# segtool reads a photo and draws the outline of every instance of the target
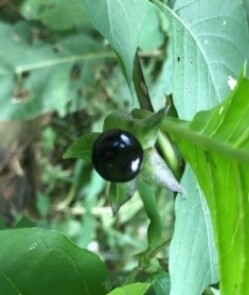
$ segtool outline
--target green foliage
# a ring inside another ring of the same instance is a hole
[[[0,249],[0,262],[1,260],[0,274],[2,294],[68,294],[105,294],[105,290],[104,285],[107,279],[105,267],[98,257],[94,254],[86,250],[81,249],[74,244],[61,234],[54,231],[49,231],[42,229],[20,229],[16,230],[5,230],[0,233],[1,242]]]
[[[247,275],[249,266],[247,262],[248,236],[249,209],[248,202],[248,170],[249,156],[248,149],[249,141],[248,124],[249,112],[247,96],[249,89],[249,80],[246,78],[240,78],[238,85],[228,99],[211,111],[200,112],[194,118],[191,124],[173,121],[172,119],[165,119],[163,126],[175,139],[181,151],[191,166],[205,194],[211,212],[219,254],[221,281],[221,289],[224,294],[233,294],[236,292],[246,294],[248,290]]]
[[[97,0],[93,2],[84,0],[83,3],[95,28],[107,39],[112,47],[116,52],[120,60],[121,65],[123,69],[129,85],[131,87],[132,83],[133,67],[134,57],[139,41],[139,36],[148,5],[146,1],[142,0],[122,0],[114,1],[108,0],[104,2],[101,0]]]
[[[134,284],[123,286],[125,287],[118,288],[107,294],[110,295],[141,295],[145,294],[146,290],[148,289],[149,285],[144,283],[134,283]]]
[[[164,36],[165,30],[167,33],[168,27],[168,22],[167,20],[157,7],[151,3],[149,3],[146,15],[143,23],[145,24],[142,29],[139,41],[139,47],[140,47],[145,51],[151,51],[156,50],[161,46],[163,45],[164,41]]]
[[[79,248],[58,232],[35,229],[5,230],[5,224],[0,221],[0,294],[96,294],[201,295],[209,285],[220,281],[221,295],[249,294],[248,278],[249,268],[247,250],[249,246],[248,166],[249,158],[249,110],[248,106],[249,80],[244,76],[238,79],[239,74],[249,56],[248,2],[215,0],[208,1],[110,0],[45,0],[22,0],[1,4],[0,27],[1,46],[0,51],[0,119],[4,121],[32,119],[48,113],[54,129],[45,129],[40,140],[42,147],[37,149],[37,156],[41,171],[41,191],[36,192],[38,216],[32,221],[18,216],[15,227],[31,227],[37,225],[62,231],[81,247],[90,248],[99,253],[109,267],[110,275],[108,279],[104,265],[95,254]],[[144,151],[144,163],[140,174],[129,183],[106,183],[92,170],[91,159],[92,146],[100,132],[118,127],[129,131],[140,141]],[[172,221],[166,221],[172,210],[173,197],[175,197],[175,221],[173,237]],[[72,113],[84,110],[75,127]],[[117,57],[127,83],[121,75],[114,56]],[[131,103],[135,88],[138,101]],[[71,142],[64,156],[66,161],[61,162],[61,156]],[[115,216],[111,219],[110,205]]]
[[[165,272],[161,272],[155,276],[151,285],[153,290],[155,294],[156,295],[160,295],[169,294],[170,292],[170,281],[169,274]]]
[[[65,0],[61,1],[61,0],[45,0],[27,0],[22,4],[20,12],[25,18],[29,20],[36,20],[40,21],[51,29],[60,31],[72,29],[84,24],[88,21],[86,15],[85,11],[81,5],[81,1],[75,0],[69,2]]]
[[[92,147],[95,141],[100,134],[101,133],[90,133],[85,135],[80,138],[75,142],[72,145],[66,152],[64,155],[65,160],[67,158],[73,157],[74,158],[79,158],[86,161],[90,162],[91,160],[91,153]]]
[[[57,111],[62,117],[69,111],[81,108],[86,105],[85,94],[87,94],[95,74],[93,68],[99,59],[105,57],[101,52],[103,52],[103,47],[89,36],[85,34],[75,33],[58,39],[54,42],[39,39],[39,34],[46,34],[41,28],[35,33],[36,28],[29,23],[25,22],[20,22],[15,25],[9,25],[0,22],[0,33],[2,42],[1,51],[7,55],[0,55],[0,73],[1,77],[0,86],[2,90],[0,96],[1,103],[0,120],[23,120],[34,118],[38,116],[53,111]],[[76,78],[74,73],[77,66],[79,73]]]
[[[232,1],[229,6],[223,1],[208,1],[192,2],[175,0],[172,9],[157,1],[153,2],[162,10],[169,20],[170,26],[169,56],[171,61],[166,67],[166,71],[171,73],[171,89],[176,109],[180,119],[192,119],[197,111],[213,107],[225,98],[230,89],[229,81],[237,78],[239,72],[248,56],[248,27],[242,5],[236,1]],[[195,281],[191,281],[195,294],[200,294],[204,288],[218,278],[215,274],[217,273],[214,248],[208,248],[211,256],[206,255],[205,260],[198,259],[199,263],[189,263],[189,259],[193,253],[192,249],[196,247],[196,239],[187,241],[188,246],[181,257],[181,264],[179,264],[178,249],[182,248],[182,241],[176,237],[181,237],[185,229],[181,222],[176,222],[171,252],[176,254],[170,259],[171,285],[173,294],[178,294],[184,291],[188,295],[188,290],[179,290],[180,287],[189,284],[189,275],[194,277],[203,267],[205,261],[206,269],[198,281],[200,283],[205,282],[204,286],[198,285]],[[207,226],[210,222],[210,214],[200,213],[198,206],[191,206],[191,213],[188,217],[188,223],[196,224],[196,216],[202,214],[201,220],[206,220],[206,224],[202,223],[202,227],[198,241],[204,241],[213,236],[211,228]],[[195,197],[201,200],[202,196],[201,190],[196,191],[196,181],[194,173],[187,176],[192,188],[187,191],[187,199]],[[183,204],[179,209],[177,205],[182,200],[177,200],[176,220],[185,220],[187,211]],[[177,275],[179,270],[183,270],[182,265],[188,265],[188,276],[183,272],[181,277]],[[209,279],[205,274],[209,273]]]
[[[249,41],[247,20],[242,6],[239,1],[231,1],[228,6],[226,1],[219,0],[203,1],[199,2],[183,1],[176,0],[174,4],[174,10],[156,0],[152,0],[164,13],[170,23],[170,39],[171,71],[173,72],[172,91],[174,99],[174,103],[180,118],[185,119],[192,119],[196,112],[205,109],[215,106],[227,96],[229,92],[228,80],[229,76],[236,78],[242,68],[249,51]]]
[[[219,280],[219,276],[217,267],[218,263],[217,251],[216,251],[210,213],[205,198],[197,181],[194,177],[192,170],[188,168],[182,179],[181,184],[186,191],[187,196],[185,199],[177,197],[175,204],[176,218],[174,235],[171,242],[170,249],[170,270],[171,292],[174,294],[183,294],[186,292],[186,288],[185,284],[179,284],[179,282],[187,282],[192,294],[200,294],[201,290],[203,290],[211,283],[215,283]]]
[[[156,141],[158,131],[160,127],[165,114],[165,109],[163,109],[154,114],[145,113],[146,118],[140,119],[135,118],[129,113],[125,111],[114,111],[105,118],[103,130],[105,131],[116,128],[117,125],[121,129],[126,130],[134,134],[140,141],[145,153],[144,158],[144,162],[141,173],[141,178],[150,182],[154,182],[161,186],[177,192],[182,192],[181,187],[166,164],[153,147]],[[118,212],[119,208],[134,195],[138,182],[140,182],[140,178],[139,176],[132,180],[126,183],[111,183],[108,196],[114,215]],[[91,155],[92,147],[99,133],[91,133],[85,135],[79,139],[68,149],[64,155],[65,158],[72,157],[82,159],[88,162],[91,162]],[[136,111],[133,112],[134,117],[138,113],[143,116],[144,112]]]

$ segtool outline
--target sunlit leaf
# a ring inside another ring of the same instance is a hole
[[[249,80],[246,78],[241,78],[236,89],[224,102],[212,110],[198,113],[191,123],[181,122],[167,118],[163,124],[163,128],[169,132],[176,141],[180,150],[190,164],[196,175],[199,183],[202,189],[205,194],[212,218],[219,255],[222,294],[247,294],[249,291],[248,279],[249,265],[248,255],[249,241],[249,205],[248,201],[249,187],[249,128],[249,101],[247,95],[249,91]]]

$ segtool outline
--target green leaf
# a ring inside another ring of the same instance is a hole
[[[74,28],[84,24],[87,22],[86,14],[81,4],[81,0],[75,0],[71,1],[63,0],[26,0],[21,7],[20,11],[24,18],[31,20],[36,20],[40,21],[51,29],[54,30],[66,30]]]
[[[160,272],[160,273],[156,275],[153,279],[151,286],[154,292],[152,293],[155,295],[169,295],[170,293],[170,278],[168,273],[164,272]],[[189,290],[190,289],[192,291],[190,286]]]
[[[63,156],[64,159],[71,158],[78,158],[88,162],[91,162],[91,158],[92,148],[94,143],[98,137],[101,133],[95,132],[91,133],[89,133],[81,137],[75,142],[70,146]]]
[[[128,112],[122,110],[113,112],[108,115],[105,120],[103,129],[106,130],[118,128],[131,132],[140,142],[142,145],[144,150],[154,147],[159,129],[165,116],[166,109],[162,109],[155,113],[150,112],[145,110],[134,109],[131,114]]]
[[[109,191],[108,198],[110,202],[113,214],[114,215],[116,215],[121,206],[130,199],[132,198],[136,190],[136,179],[133,180],[125,183],[111,183]]]
[[[211,213],[219,255],[222,294],[245,294],[249,293],[248,277],[249,267],[248,253],[249,243],[249,206],[248,202],[249,186],[248,178],[249,150],[249,106],[247,94],[249,93],[249,78],[240,78],[238,85],[231,95],[221,104],[212,110],[198,113],[191,124],[178,122],[167,117],[162,125],[164,130],[170,133],[177,143],[180,150],[190,164],[196,175],[199,183],[206,197]]]
[[[222,0],[202,1],[169,1],[173,4],[173,10],[156,0],[153,2],[159,7],[169,20],[170,26],[169,59],[164,72],[161,77],[162,81],[171,79],[170,85],[167,89],[172,91],[175,107],[180,118],[187,119],[192,119],[197,111],[213,107],[224,98],[230,91],[228,79],[236,79],[240,70],[244,63],[249,51],[248,32],[245,15],[243,8],[239,1],[231,0],[228,5]],[[188,281],[187,276],[175,277],[174,284],[179,285],[194,284],[196,277],[193,282]],[[195,196],[200,200],[201,196],[195,190],[195,186],[188,190],[188,198]],[[195,218],[198,214],[198,207],[194,206],[191,210],[191,214],[188,219]],[[183,224],[175,228],[174,234],[179,236],[184,232],[184,228],[180,228]],[[206,271],[210,273],[210,259],[206,255]],[[190,247],[188,255],[191,255],[191,250],[194,246],[194,241],[189,240]],[[184,210],[176,212],[178,220],[183,214]],[[199,280],[208,282],[205,277],[199,277]],[[189,268],[189,272],[195,272],[195,269]],[[193,176],[192,178],[193,183],[196,183]],[[171,265],[171,272],[173,272],[173,265]],[[205,251],[208,245],[201,250]],[[191,267],[196,267],[193,263]],[[185,278],[185,283],[181,280]],[[181,136],[185,135],[184,131]],[[177,247],[177,243],[173,244]]]
[[[86,35],[80,33],[68,36],[55,41],[51,44],[34,37],[34,29],[31,24],[20,22],[15,25],[8,25],[0,22],[0,36],[1,40],[0,63],[0,89],[1,87],[0,98],[1,103],[0,114],[0,120],[22,120],[31,119],[41,114],[53,111],[57,111],[62,117],[70,109],[69,102],[73,103],[78,102],[78,108],[82,108],[86,103],[83,94],[79,94],[84,85],[84,92],[92,82],[95,73],[93,67],[97,60],[106,56],[106,52],[103,56],[103,47],[97,42]],[[72,71],[76,66],[79,70],[79,77],[75,80],[72,76]]]
[[[175,218],[176,218],[173,237],[170,246],[170,254],[169,266],[170,274],[171,294],[187,294],[186,285],[188,286],[188,290],[191,290],[191,295],[200,295],[208,285],[216,283],[219,279],[218,270],[218,260],[214,240],[214,235],[212,226],[210,213],[207,206],[205,198],[193,174],[192,169],[188,168],[182,179],[181,184],[186,191],[186,199],[177,196],[175,203]]]
[[[147,116],[149,113],[145,110],[141,110],[137,109],[133,110],[132,115],[136,117],[139,116],[138,113],[142,113],[142,115],[147,115],[143,120],[137,121],[136,127],[138,135],[143,143],[144,150],[153,147],[155,144],[159,129],[166,114],[166,109],[164,108],[162,109],[155,113],[150,113],[150,116]]]
[[[108,295],[142,295],[146,292],[150,285],[146,283],[135,283],[133,284],[128,285],[118,288],[114,289],[114,290],[107,294]]]
[[[130,132],[136,135],[134,132],[136,131],[136,121],[134,120],[129,112],[124,110],[116,110],[107,115],[104,122],[103,131],[107,131],[108,130],[117,128],[125,130]],[[141,139],[139,138],[138,138],[139,140]]]
[[[165,29],[168,27],[168,22],[164,15],[162,13],[156,6],[149,2],[149,3],[146,15],[143,24],[143,28],[141,32],[139,42],[139,46],[142,50],[147,51],[149,52],[157,49],[161,46],[162,46],[166,36],[167,35],[163,33],[161,29],[161,22],[163,22]]]
[[[5,274],[0,271],[0,294],[17,295],[21,294],[20,293],[16,286],[5,276]]]
[[[96,1],[83,0],[83,4],[88,12],[93,25],[109,42],[112,47],[116,52],[120,60],[125,73],[126,78],[130,87],[131,87],[133,71],[133,62],[135,53],[139,43],[139,39],[141,28],[147,9],[147,1],[143,0],[119,0],[115,1],[109,0],[94,0]]]
[[[85,294],[98,295],[105,294],[104,285],[107,278],[104,265],[96,255],[86,250],[79,248],[64,236],[58,232],[41,229],[20,229],[16,230],[5,230],[0,232],[0,238],[1,242],[0,247],[0,282],[5,278],[5,293],[0,294],[45,294],[52,295]],[[18,293],[14,293],[14,289],[18,290]],[[1,284],[0,291],[3,285]]]
[[[175,104],[179,117],[185,119],[192,119],[194,115],[197,111],[213,107],[223,100],[228,94],[230,90],[228,83],[229,76],[236,79],[248,55],[249,49],[249,36],[246,16],[242,5],[237,0],[233,0],[228,3],[222,0],[198,1],[184,1],[176,0],[174,6],[174,10],[168,7],[157,0],[152,1],[159,7],[169,20],[170,26],[170,54],[172,58],[173,84],[172,92]]]
[[[7,226],[2,217],[0,217],[0,230],[6,229],[7,227]]]

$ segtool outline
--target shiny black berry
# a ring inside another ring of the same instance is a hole
[[[96,140],[93,146],[92,155],[92,163],[96,170],[105,180],[113,182],[126,182],[131,180],[135,178],[140,172],[143,160],[143,150],[141,145],[137,139],[130,133],[126,131],[117,129],[112,129],[114,130],[109,130],[101,134]]]

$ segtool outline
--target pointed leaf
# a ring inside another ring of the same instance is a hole
[[[248,201],[249,187],[249,172],[248,168],[249,162],[249,101],[247,95],[249,91],[249,79],[241,77],[236,88],[230,96],[224,102],[214,109],[209,111],[198,113],[191,124],[182,124],[168,118],[166,118],[162,126],[168,132],[174,137],[180,150],[190,164],[196,175],[199,183],[206,197],[212,217],[219,254],[222,294],[245,294],[249,293],[248,277],[249,267],[248,252],[249,244],[249,205]]]
[[[114,129],[116,128],[125,130],[130,132],[133,133],[136,128],[135,123],[136,123],[129,112],[124,110],[116,110],[118,111],[114,111],[107,115],[105,119],[104,124],[103,130],[106,131],[110,129]]]
[[[114,129],[117,128],[125,130],[132,133],[140,142],[142,145],[144,150],[154,147],[159,130],[163,120],[165,116],[166,110],[162,109],[155,113],[150,112],[145,110],[134,109],[131,114],[125,111],[115,111],[109,114],[106,118],[104,124],[104,130]]]
[[[131,198],[132,198],[136,190],[136,179],[125,183],[111,183],[109,192],[108,197],[108,198],[110,202],[113,213],[113,215],[116,215],[122,205],[126,202]]]
[[[151,150],[146,151],[145,155],[144,164],[141,174],[144,178],[144,179],[155,183],[165,188],[175,192],[181,192],[184,196],[184,192],[181,186],[174,176],[170,169],[168,167],[164,160],[159,155],[156,150],[153,149]]]
[[[93,132],[95,133],[90,133],[83,136],[73,143],[71,147],[68,148],[68,149],[63,156],[64,159],[71,158],[77,158],[81,159],[85,161],[91,162],[91,160],[92,148],[95,141],[101,133]]]

